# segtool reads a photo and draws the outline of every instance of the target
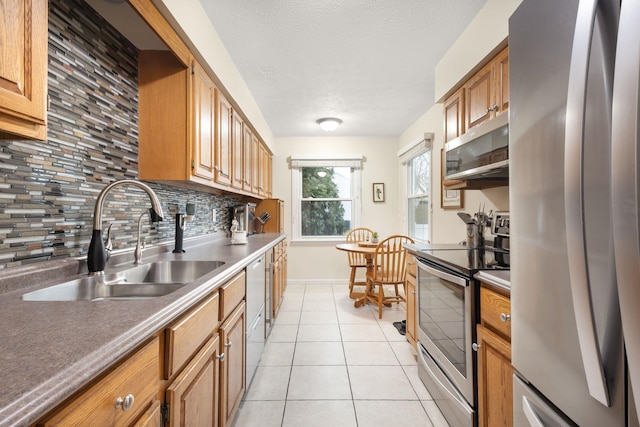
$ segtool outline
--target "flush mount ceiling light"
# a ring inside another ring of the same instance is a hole
[[[337,128],[342,122],[342,120],[337,118],[321,118],[316,121],[324,131],[329,132],[331,132]]]

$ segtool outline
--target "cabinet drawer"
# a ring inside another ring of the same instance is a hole
[[[407,259],[406,264],[407,262],[406,269],[406,273],[414,277],[417,277],[416,268],[416,262],[415,257],[411,255],[407,255]]]
[[[169,379],[182,368],[191,357],[214,331],[219,323],[219,296],[217,292],[184,315],[173,325],[166,329],[166,356],[165,379]]]
[[[65,407],[39,426],[68,426],[83,425],[99,427],[104,426],[126,425],[137,416],[156,398],[159,382],[159,340],[156,336],[152,341],[127,359]],[[123,399],[133,395],[133,405],[126,411],[121,408],[116,408],[116,403],[119,398]]]
[[[245,295],[245,273],[243,272],[225,284],[220,289],[220,315],[219,320],[223,320],[228,317],[228,316],[243,299]]]
[[[509,341],[511,337],[511,321],[510,300],[509,298],[483,286],[480,291],[481,309],[481,318],[482,324],[499,333],[503,334]]]

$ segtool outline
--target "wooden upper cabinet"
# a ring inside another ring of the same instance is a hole
[[[465,126],[466,130],[478,125],[492,118],[508,109],[508,78],[509,74],[508,67],[508,48],[506,48],[499,53],[485,66],[467,81],[464,86],[465,118]]]
[[[216,129],[215,112],[215,94],[216,90],[212,81],[199,64],[194,61],[192,68],[192,85],[193,119],[192,164],[193,174],[205,179],[214,179],[214,150],[216,137],[215,133]]]
[[[232,168],[231,179],[231,186],[238,189],[242,189],[244,181],[244,122],[238,113],[234,112],[232,117],[233,123],[232,133],[231,156],[232,160],[231,164]]]
[[[465,92],[465,128],[469,129],[491,118],[492,114],[493,98],[493,64],[489,63],[471,78],[464,86]]]
[[[258,138],[255,134],[252,134],[251,153],[251,159],[250,157],[251,165],[251,192],[255,194],[259,194],[260,182],[259,166],[260,156],[260,142]]]
[[[444,127],[445,143],[463,134],[465,130],[464,115],[464,89],[461,88],[444,101]]]
[[[48,0],[3,0],[0,9],[2,16],[0,31],[0,133],[5,138],[19,136],[34,139],[45,140],[47,135],[46,122],[48,32]]]
[[[253,174],[252,156],[253,150],[253,134],[251,130],[245,122],[243,129],[243,170],[243,190],[247,192],[251,192],[253,187]]]
[[[232,159],[231,153],[232,151],[232,131],[233,127],[232,108],[229,102],[219,90],[216,90],[217,94],[217,99],[216,124],[217,128],[215,150],[215,182],[224,185],[231,185],[231,179],[232,167],[231,163]]]
[[[495,97],[497,109],[494,113],[497,115],[507,111],[509,107],[509,64],[508,59],[509,57],[508,48],[506,48],[498,54],[494,60],[495,68]]]

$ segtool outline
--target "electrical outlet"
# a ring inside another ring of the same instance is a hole
[[[217,214],[216,209],[212,209],[212,222],[216,222],[217,220]]]

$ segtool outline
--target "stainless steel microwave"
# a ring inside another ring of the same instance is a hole
[[[508,122],[508,114],[504,113],[491,120],[471,129],[461,136],[450,141],[445,144],[445,179],[465,179],[508,178],[509,174],[508,167],[508,137],[509,133]]]

